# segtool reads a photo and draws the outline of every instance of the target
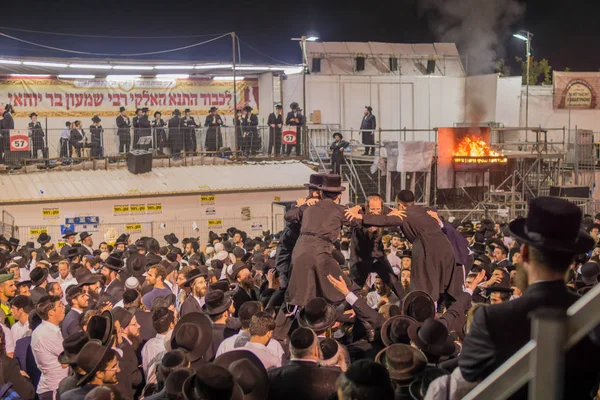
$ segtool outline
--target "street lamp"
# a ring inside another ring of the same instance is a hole
[[[516,38],[526,42],[526,51],[527,63],[526,82],[526,128],[529,126],[528,121],[528,111],[529,89],[529,82],[531,54],[531,43],[533,36],[532,32],[526,31],[522,31],[512,35]]]
[[[292,41],[301,41],[302,59],[302,65],[303,95],[303,122],[302,126],[303,131],[305,131],[306,121],[306,76],[308,65],[306,49],[306,42],[308,41],[313,42],[318,40],[319,38],[315,36],[303,36],[299,38],[291,38]],[[306,140],[304,140],[303,145],[307,150],[309,146],[306,146]]]

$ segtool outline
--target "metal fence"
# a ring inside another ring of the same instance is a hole
[[[196,237],[200,239],[200,243],[207,243],[210,231],[219,234],[226,232],[227,228],[234,227],[245,232],[249,238],[262,236],[262,232],[270,229],[270,216],[250,216],[246,218],[217,217],[213,218],[203,218],[183,220],[161,220],[149,222],[145,221],[121,223],[101,223],[96,225],[74,226],[77,232],[85,230],[93,234],[94,249],[102,242],[112,242],[122,233],[128,233],[132,242],[144,236],[156,238],[160,243],[165,245],[164,236],[172,232],[181,240],[185,237]],[[15,233],[17,238],[23,243],[30,241],[36,242],[37,237],[44,232],[51,236],[54,243],[60,243],[62,239],[61,225],[40,225],[38,226],[18,226]]]

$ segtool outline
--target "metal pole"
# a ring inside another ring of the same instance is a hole
[[[307,139],[306,118],[307,113],[306,106],[306,74],[307,66],[306,43],[306,36],[301,36],[302,50],[302,54],[303,72],[302,76],[303,82],[303,112],[302,119],[301,138],[301,142],[304,148],[307,149],[306,143]],[[306,155],[307,153],[305,150],[304,154]]]
[[[566,312],[563,310],[546,308],[535,311],[532,322],[532,337],[537,343],[531,359],[530,369],[533,373],[529,388],[529,399],[536,400],[557,400],[563,398],[564,382],[564,346],[566,342],[568,329]]]
[[[238,149],[237,126],[236,116],[237,108],[237,99],[236,76],[236,37],[235,32],[231,32],[232,40],[232,62],[233,84],[233,118],[234,124],[233,122],[234,130],[234,148],[236,152]],[[216,140],[218,145],[218,139],[219,129],[217,126],[217,136]]]
[[[530,72],[530,61],[531,57],[530,50],[531,35],[528,31],[527,34],[527,44],[526,48],[527,54],[527,65],[526,86],[526,129],[529,125],[528,121],[528,108],[529,110],[528,104],[529,98]]]

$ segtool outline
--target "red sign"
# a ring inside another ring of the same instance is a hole
[[[295,126],[284,126],[282,132],[282,144],[287,145],[295,145],[297,142],[297,127]]]
[[[29,142],[29,138],[27,130],[10,130],[10,151],[30,151]]]

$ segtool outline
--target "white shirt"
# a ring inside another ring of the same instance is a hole
[[[389,252],[391,253],[387,255],[387,259],[392,267],[396,267],[401,268],[402,264],[402,262],[401,258],[397,256],[395,252]]]
[[[26,323],[22,325],[20,321],[16,321],[14,325],[11,328],[11,330],[13,338],[14,344],[18,340],[25,336],[26,334],[29,330],[29,326],[28,321],[24,322]]]
[[[373,291],[368,293],[366,299],[368,306],[374,309],[378,309],[378,304],[381,299],[381,295],[380,295],[375,291]],[[392,305],[399,305],[400,303],[399,299],[397,297],[394,293],[390,293],[388,297],[388,303]]]
[[[19,268],[19,273],[20,277],[19,281],[21,282],[30,280],[30,270],[26,268]]]
[[[16,340],[14,340],[11,328],[9,328],[3,324],[0,324],[5,335],[5,347],[6,354],[14,353]]]
[[[62,368],[57,358],[59,354],[63,351],[63,338],[59,327],[47,321],[43,321],[32,333],[31,347],[37,365],[41,372],[41,376],[37,390],[38,394],[57,390],[60,382],[63,378],[67,377],[69,372],[68,368]]]
[[[232,336],[226,339],[219,345],[215,358],[222,354],[236,349],[235,344],[236,340],[243,334],[248,336],[248,341],[250,336],[248,332],[240,331],[239,333]],[[266,347],[269,352],[279,360],[283,360],[285,354],[283,349],[281,345],[278,341],[274,340],[270,340]]]
[[[277,368],[282,366],[282,359],[277,357],[269,351],[267,347],[260,343],[248,342],[242,349],[247,350],[255,354],[261,361],[266,370]]]
[[[142,349],[142,367],[145,374],[147,383],[157,383],[156,374],[156,368],[160,363],[162,356],[166,351],[165,346],[165,335],[161,334],[157,334],[154,338],[148,340]]]

